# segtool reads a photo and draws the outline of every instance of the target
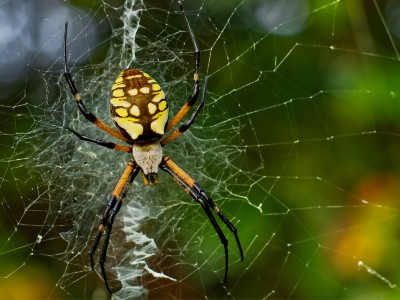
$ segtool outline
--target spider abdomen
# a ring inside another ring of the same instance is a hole
[[[168,120],[168,105],[165,99],[165,95],[155,80],[148,74],[137,69],[128,68],[121,72],[112,87],[112,95],[110,101],[110,112],[117,127],[124,136],[133,142],[144,141],[158,140],[165,132],[166,125]]]

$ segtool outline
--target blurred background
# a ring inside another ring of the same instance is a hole
[[[400,114],[399,85],[400,5],[399,1],[257,0],[183,2],[202,52],[201,77],[208,76],[206,107],[189,133],[164,151],[203,185],[238,230],[246,258],[241,263],[233,237],[221,222],[221,227],[229,240],[229,280],[223,284],[224,260],[223,248],[202,210],[166,176],[161,177],[159,187],[146,190],[138,177],[118,218],[122,220],[133,218],[128,211],[129,205],[143,207],[143,220],[138,229],[153,240],[158,250],[146,259],[146,266],[155,272],[139,272],[135,280],[129,279],[135,260],[126,224],[117,224],[110,252],[110,265],[127,272],[128,284],[144,286],[149,299],[184,299],[397,298],[400,294],[399,250]],[[0,5],[0,197],[0,299],[111,299],[101,278],[89,268],[87,253],[107,196],[111,192],[129,156],[78,141],[65,130],[66,125],[96,137],[110,139],[87,123],[79,114],[62,76],[64,22],[69,21],[68,54],[72,74],[87,106],[110,126],[107,103],[110,88],[117,75],[127,66],[141,68],[153,76],[166,90],[171,113],[177,111],[191,91],[193,72],[193,45],[176,1],[53,1],[5,0]],[[133,299],[135,294],[114,294],[114,299]]]

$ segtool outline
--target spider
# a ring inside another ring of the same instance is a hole
[[[202,207],[223,245],[225,253],[225,264],[224,283],[227,279],[228,267],[228,242],[214,216],[212,210],[217,215],[233,234],[239,249],[241,261],[243,261],[243,253],[239,238],[235,227],[221,211],[207,193],[196,181],[169,158],[163,154],[162,147],[177,138],[191,126],[204,105],[206,92],[207,77],[205,77],[201,100],[197,107],[185,123],[173,131],[170,130],[180,122],[197,100],[199,93],[199,77],[200,51],[182,3],[178,1],[181,13],[186,23],[194,48],[194,83],[192,93],[177,114],[168,123],[168,106],[164,93],[154,79],[146,73],[138,69],[130,68],[123,70],[115,80],[110,101],[110,113],[118,131],[113,129],[100,120],[86,108],[76,87],[68,68],[67,59],[67,40],[68,22],[65,23],[64,42],[64,76],[80,111],[86,119],[110,135],[128,144],[128,146],[102,140],[83,135],[71,128],[67,128],[81,140],[95,143],[107,148],[133,154],[124,171],[108,200],[100,222],[99,228],[89,252],[90,266],[94,270],[94,256],[104,232],[105,236],[100,254],[99,263],[103,279],[109,292],[113,292],[110,287],[106,275],[105,264],[110,236],[115,218],[121,207],[132,182],[140,171],[146,187],[149,183],[158,184],[158,167],[166,172]],[[166,138],[165,133],[171,132]]]

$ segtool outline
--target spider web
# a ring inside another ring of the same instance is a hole
[[[209,76],[205,109],[189,131],[164,148],[165,153],[198,181],[237,228],[246,258],[242,263],[232,234],[221,224],[229,242],[229,280],[223,284],[224,264],[223,247],[201,208],[165,173],[161,173],[159,186],[144,187],[140,176],[135,180],[114,225],[106,265],[112,287],[117,290],[112,299],[161,298],[263,299],[272,298],[394,298],[399,296],[399,218],[400,136],[398,86],[399,4],[394,1],[347,1],[319,0],[283,1],[205,1],[183,3],[201,49],[201,80]],[[127,0],[122,4],[117,1],[82,2],[80,9],[61,2],[42,0],[34,10],[29,4],[16,1],[0,2],[2,68],[1,73],[2,96],[0,128],[1,155],[0,192],[0,287],[3,299],[107,299],[108,295],[98,270],[91,272],[87,255],[107,199],[129,159],[129,155],[80,141],[64,128],[69,126],[92,137],[113,140],[84,119],[79,113],[62,75],[62,50],[64,22],[69,21],[68,49],[71,72],[87,108],[111,126],[107,103],[113,81],[122,69],[128,66],[140,68],[152,75],[165,90],[171,112],[177,112],[191,92],[193,73],[193,46],[176,2]]]

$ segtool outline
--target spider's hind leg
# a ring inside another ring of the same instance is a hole
[[[238,234],[237,233],[237,229],[221,211],[211,198],[202,187],[197,184],[197,182],[194,182],[193,187],[202,197],[202,198],[206,200],[208,204],[214,211],[222,221],[228,228],[233,234],[237,243],[241,259],[242,262],[244,258],[243,252]]]
[[[121,207],[126,195],[130,188],[131,184],[141,169],[136,165],[132,158],[113,191],[112,195],[110,197],[102,218],[99,228],[94,241],[90,249],[89,254],[90,261],[92,269],[94,265],[94,256],[99,244],[101,238],[104,231],[105,231],[105,238],[102,246],[99,260],[102,276],[105,282],[107,288],[110,293],[113,293],[108,283],[107,277],[106,275],[105,264],[110,237],[114,220]]]
[[[240,252],[241,259],[243,262],[243,253],[239,238],[235,227],[223,214],[216,205],[211,198],[196,182],[196,181],[178,166],[168,157],[163,157],[163,160],[160,165],[160,168],[173,177],[176,182],[183,187],[186,192],[197,202],[201,205],[211,223],[217,233],[220,240],[224,247],[225,255],[225,269],[224,282],[227,278],[228,268],[228,241],[214,217],[211,210],[212,209],[224,223],[234,235]]]

